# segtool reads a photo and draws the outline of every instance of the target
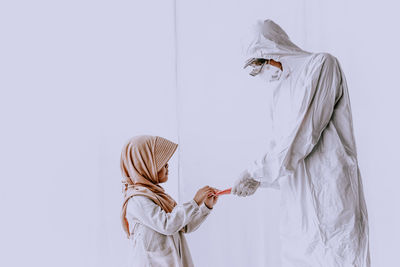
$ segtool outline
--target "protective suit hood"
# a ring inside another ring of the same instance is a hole
[[[250,43],[247,49],[247,57],[270,58],[289,55],[309,54],[309,52],[304,51],[293,43],[289,38],[286,32],[277,24],[273,21],[269,19],[264,21],[258,20],[254,28],[254,39]]]
[[[291,56],[311,55],[311,53],[304,51],[292,42],[285,31],[280,26],[270,19],[262,21],[259,19],[253,29],[253,35],[249,44],[245,52],[246,56],[246,62],[252,58],[257,58],[272,59],[282,64],[283,68],[283,72],[276,70],[274,74],[268,74],[271,76],[270,80],[276,80],[282,77],[286,78],[290,75],[291,69],[289,61]],[[266,66],[266,70],[270,70],[270,66]]]

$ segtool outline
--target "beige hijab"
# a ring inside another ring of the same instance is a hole
[[[127,203],[130,198],[134,196],[145,196],[152,200],[166,212],[170,213],[177,204],[172,197],[167,194],[161,186],[159,186],[158,173],[166,164],[170,159],[176,150],[178,145],[164,138],[156,136],[149,136],[145,135],[134,137],[127,142],[124,147],[121,154],[121,168],[123,179],[124,187],[123,191],[124,195],[124,201],[122,206],[121,217],[123,228],[129,239],[129,224],[126,218],[126,213]]]

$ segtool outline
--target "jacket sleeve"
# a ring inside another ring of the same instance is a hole
[[[211,209],[209,209],[203,204],[199,209],[197,213],[195,213],[191,221],[185,226],[184,231],[185,233],[189,233],[193,232],[198,229],[201,224],[203,223],[210,213],[211,211]]]
[[[165,235],[172,235],[178,232],[186,226],[199,211],[199,207],[196,202],[192,200],[184,204],[175,206],[171,213],[166,213],[162,208],[146,197],[142,196],[133,196],[128,202],[127,213],[139,222],[155,231]]]
[[[260,181],[262,187],[277,187],[277,183],[278,178],[293,174],[297,167],[299,162],[309,155],[319,140],[324,130],[330,121],[334,111],[335,105],[342,95],[342,79],[340,67],[336,59],[329,54],[319,54],[315,60],[318,66],[312,72],[311,79],[308,83],[308,87],[301,99],[288,99],[288,113],[291,109],[290,103],[294,101],[301,101],[301,105],[294,115],[293,125],[290,125],[289,130],[285,132],[279,142],[266,154],[261,159],[257,161],[247,170],[251,177]]]

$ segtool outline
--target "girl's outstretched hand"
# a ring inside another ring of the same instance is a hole
[[[215,194],[211,196],[206,198],[204,202],[204,204],[208,207],[206,208],[212,209],[215,204],[216,204],[218,200],[218,196]]]
[[[208,186],[206,186],[198,190],[194,198],[195,202],[200,206],[205,201],[207,197],[216,195],[215,194],[216,190]]]

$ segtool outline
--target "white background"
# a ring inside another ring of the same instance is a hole
[[[268,94],[262,81],[251,77],[243,69],[242,44],[249,27],[257,19],[271,18],[285,29],[293,41],[305,50],[316,52],[329,52],[339,59],[346,74],[350,92],[359,157],[370,221],[370,244],[373,267],[400,267],[399,250],[400,229],[398,155],[400,147],[398,65],[400,59],[398,29],[400,22],[396,1],[319,1],[315,0],[291,1],[175,1],[170,0],[128,1],[91,1],[87,0],[50,1],[0,1],[0,212],[0,266],[89,266],[94,267],[125,266],[129,245],[122,232],[119,215],[122,198],[120,182],[119,157],[123,143],[134,134],[150,134],[163,136],[179,143],[181,147],[172,160],[170,180],[165,187],[180,202],[190,200],[199,187],[208,184],[222,188],[230,187],[240,172],[264,152],[269,127],[266,100]],[[279,222],[279,190],[261,189],[254,196],[244,199],[228,196],[222,196],[213,213],[200,229],[188,237],[195,266],[260,266],[279,267],[279,241],[277,233]]]

